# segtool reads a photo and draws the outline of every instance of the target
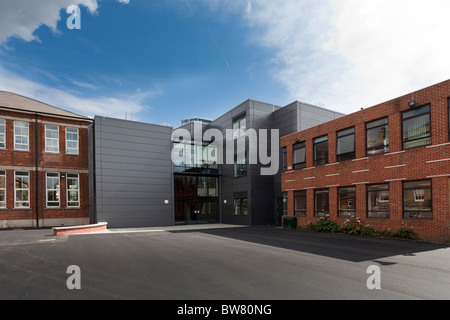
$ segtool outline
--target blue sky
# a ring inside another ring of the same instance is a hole
[[[123,118],[133,113],[135,120],[177,126],[181,120],[195,115],[213,119],[249,98],[284,106],[296,99],[346,113],[374,105],[450,78],[448,53],[450,49],[447,39],[450,24],[445,12],[449,12],[450,6],[446,0],[436,0],[433,7],[419,1],[360,0],[282,0],[276,1],[254,0],[44,0],[40,1],[18,0],[2,0],[0,4],[0,90],[13,91],[86,116],[102,115]],[[81,30],[68,30],[66,9],[71,3],[81,7]]]

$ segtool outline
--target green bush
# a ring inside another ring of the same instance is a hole
[[[341,232],[341,228],[340,225],[335,222],[331,221],[327,219],[322,219],[315,223],[309,223],[308,225],[308,229],[318,232],[339,233]]]
[[[395,232],[394,232],[392,236],[396,238],[407,239],[413,239],[411,240],[419,239],[417,232],[410,228],[400,228],[400,229]]]
[[[317,222],[313,223],[311,222],[307,225],[307,229],[317,232],[332,233],[341,233],[357,235],[368,236],[374,236],[394,238],[408,239],[412,240],[419,239],[418,235],[413,229],[409,228],[401,228],[394,232],[386,230],[378,231],[373,228],[368,226],[364,226],[360,224],[346,224],[342,226],[335,222],[328,219],[322,219]]]

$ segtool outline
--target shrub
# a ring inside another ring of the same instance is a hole
[[[327,219],[322,219],[315,223],[309,223],[307,228],[313,231],[320,232],[337,233],[342,232],[341,229],[340,225],[333,221],[331,221]]]
[[[407,239],[413,239],[411,240],[419,239],[417,232],[410,228],[400,228],[400,229],[395,232],[394,232],[392,236],[396,238]]]

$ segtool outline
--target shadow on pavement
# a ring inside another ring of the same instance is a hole
[[[450,248],[450,245],[426,242],[406,240],[368,237],[340,234],[335,234],[319,233],[308,231],[288,230],[267,226],[261,227],[235,228],[217,229],[189,230],[169,231],[175,233],[196,232],[243,241],[249,242],[261,245],[271,246],[275,248],[287,249],[312,254],[325,256],[354,262],[375,261],[381,264],[391,264],[390,262],[376,261],[387,257],[400,255],[409,256],[415,256],[418,252],[423,252],[446,248]]]

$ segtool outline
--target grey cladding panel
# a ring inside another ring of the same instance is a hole
[[[173,199],[171,149],[171,139],[172,127],[167,127],[115,119],[96,117],[95,122],[96,188],[98,221],[107,221],[111,227],[145,227],[173,225]],[[169,204],[165,205],[165,200],[169,200]]]

